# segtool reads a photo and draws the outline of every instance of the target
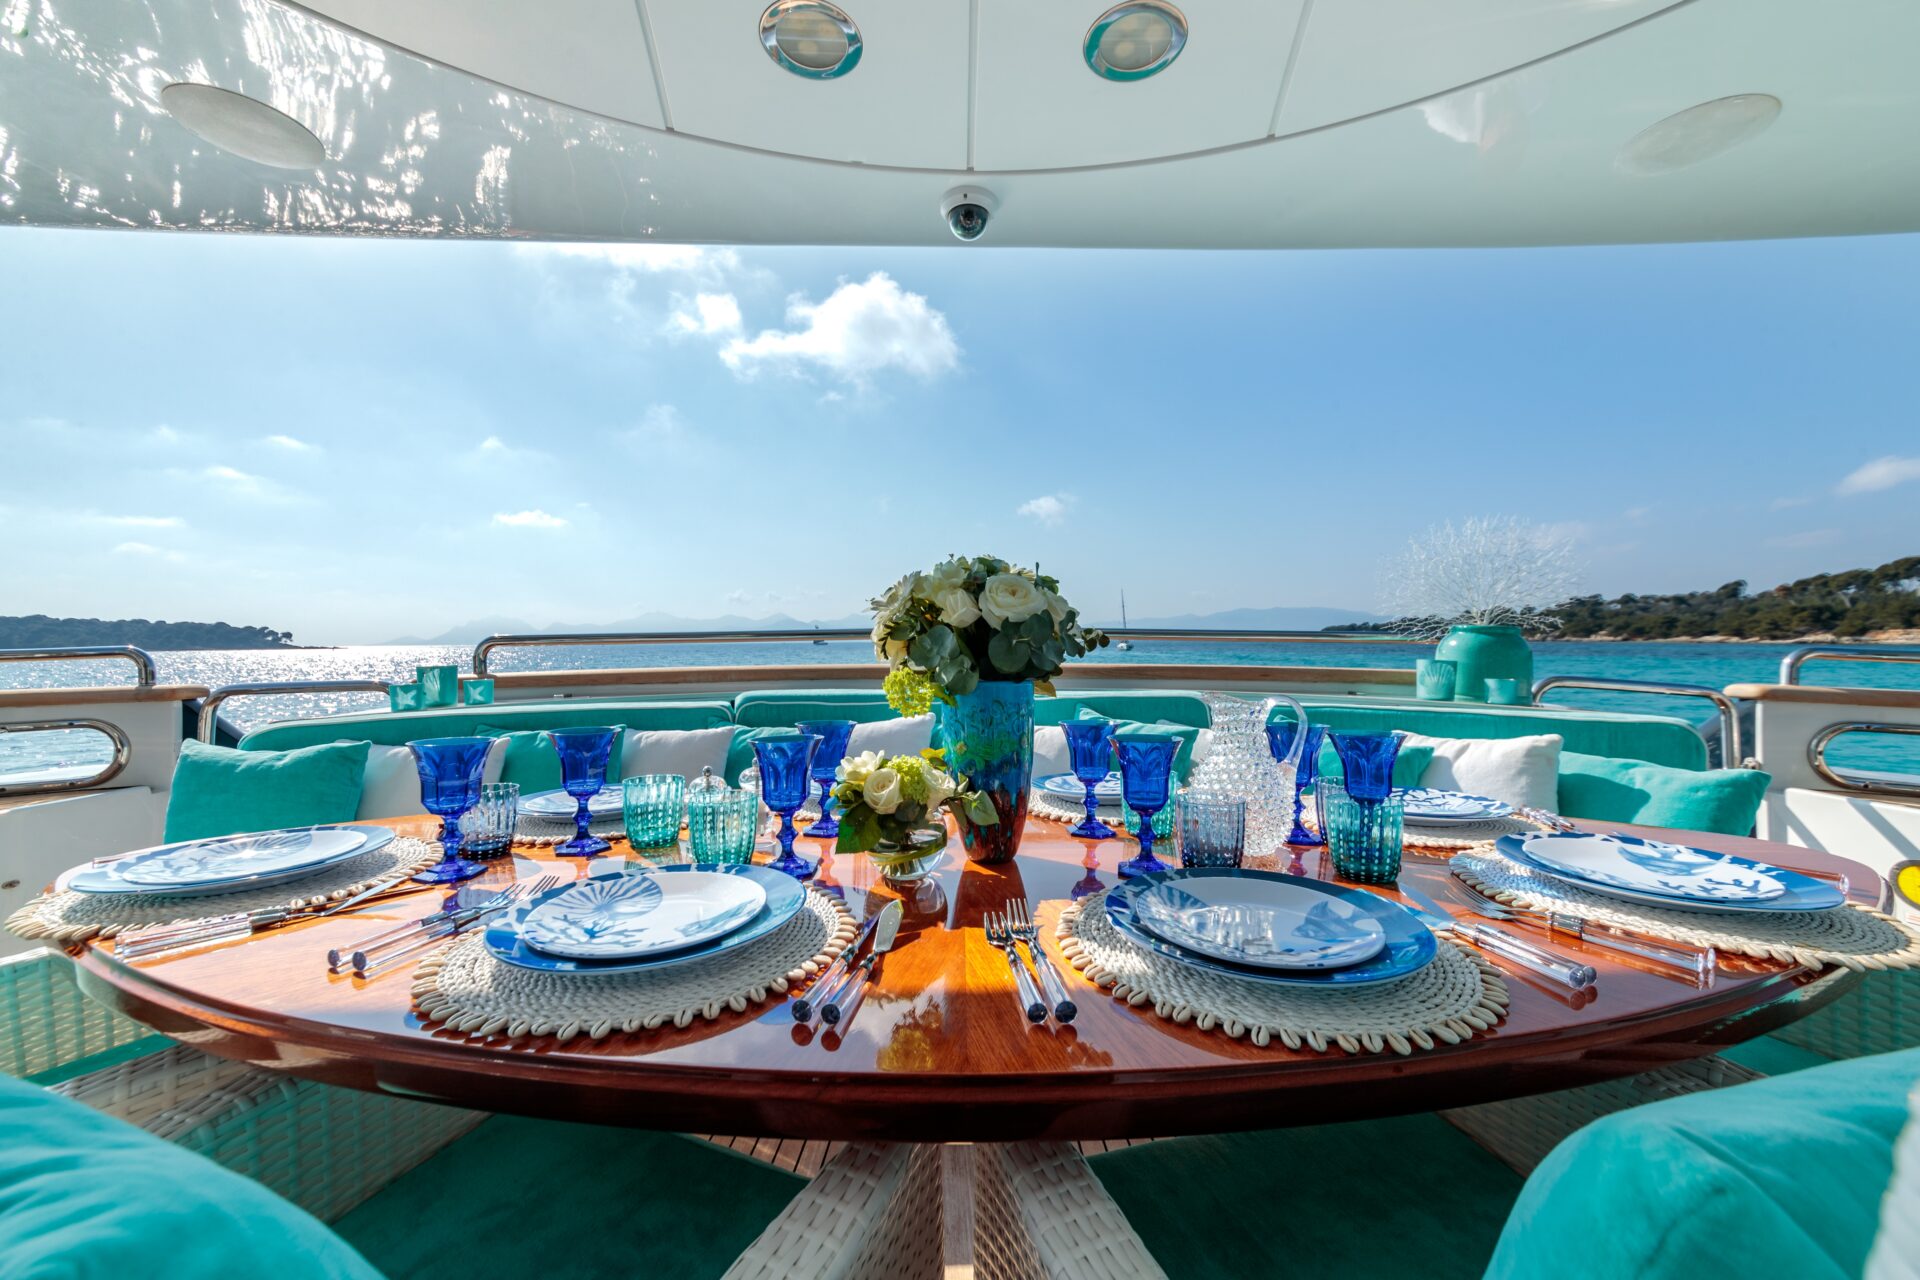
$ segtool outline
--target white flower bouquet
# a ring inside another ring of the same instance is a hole
[[[944,768],[944,752],[931,749],[918,755],[883,756],[874,750],[844,759],[837,769],[833,797],[841,806],[840,831],[836,847],[840,853],[872,852],[884,844],[902,851],[911,850],[913,834],[939,824],[939,810],[949,806],[969,821],[988,826],[999,820],[989,797],[971,790]]]

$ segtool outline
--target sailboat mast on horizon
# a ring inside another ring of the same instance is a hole
[[[1120,605],[1122,617],[1121,629],[1125,631],[1128,627],[1124,590],[1122,588]],[[1131,651],[1133,647],[1131,640],[1123,638],[1116,642],[1115,648],[1120,651]]]

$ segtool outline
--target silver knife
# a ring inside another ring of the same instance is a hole
[[[1457,920],[1441,910],[1430,896],[1410,884],[1403,882],[1396,886],[1401,894],[1417,905],[1413,913],[1429,928],[1437,932],[1448,932],[1482,950],[1502,958],[1541,977],[1575,991],[1594,985],[1598,973],[1592,966],[1574,962],[1488,926]]]
[[[872,947],[865,959],[851,969],[845,983],[820,1005],[820,1016],[827,1025],[839,1028],[850,1022],[862,1001],[881,960],[893,945],[904,913],[903,903],[896,899],[888,904],[879,915],[874,933]]]
[[[818,977],[809,991],[792,1002],[790,1007],[796,1022],[808,1023],[816,1010],[815,1006],[818,998],[832,993],[874,930],[880,917],[875,915],[865,923],[852,941],[829,965]]]

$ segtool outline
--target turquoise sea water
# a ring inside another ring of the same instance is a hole
[[[470,668],[471,648],[433,646],[359,646],[333,649],[185,651],[154,654],[161,682],[217,686],[260,681],[370,679],[387,682],[411,679],[416,666],[449,663]],[[1618,643],[1569,641],[1536,644],[1537,675],[1578,675],[1684,683],[1719,688],[1732,683],[1776,681],[1781,659],[1796,646],[1782,644]],[[872,650],[863,640],[816,645],[783,643],[649,645],[510,651],[495,654],[496,671],[644,666],[698,666],[869,662]],[[1131,652],[1100,651],[1101,662],[1409,667],[1432,646],[1413,644],[1331,643],[1239,644],[1139,641]],[[94,763],[104,758],[98,735],[0,735],[0,776]],[[244,728],[276,718],[385,706],[381,695],[308,695],[239,699],[226,705],[230,718]],[[0,665],[0,688],[88,686],[129,683],[131,676],[125,662]],[[1825,662],[1803,668],[1802,682],[1920,690],[1920,664]],[[1570,705],[1674,715],[1701,722],[1711,718],[1711,708],[1700,700],[1565,690],[1554,698]],[[1855,737],[1837,743],[1831,758],[1849,767],[1920,773],[1920,749],[1904,741]]]

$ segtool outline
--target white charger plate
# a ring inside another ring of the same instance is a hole
[[[180,842],[139,850],[99,865],[77,868],[63,877],[63,888],[90,894],[143,894],[161,896],[201,896],[242,891],[297,879],[381,848],[395,839],[395,832],[385,827],[325,825]]]
[[[1049,794],[1076,801],[1083,801],[1085,796],[1085,784],[1072,774],[1048,775],[1038,781],[1039,788]],[[1120,774],[1114,770],[1103,780],[1095,785],[1094,792],[1097,799],[1103,802],[1118,802],[1122,797],[1122,786]]]
[[[527,946],[549,955],[581,960],[637,959],[700,946],[741,928],[755,918],[766,901],[766,890],[751,878],[706,871],[692,871],[669,876],[645,873],[583,881],[532,909],[519,921],[518,936]]]
[[[1785,896],[1788,888],[1775,867],[1745,859],[1665,842],[1585,833],[1554,833],[1522,836],[1519,843],[1526,859],[1545,870],[1601,890],[1623,891],[1669,904],[1761,904]]]
[[[571,819],[577,814],[578,800],[562,789],[542,792],[521,798],[518,811],[523,816],[547,818]],[[618,816],[623,810],[623,786],[619,783],[604,783],[602,789],[589,799],[589,814],[595,817]]]
[[[1254,878],[1169,879],[1133,896],[1134,921],[1158,938],[1181,949],[1234,964],[1274,970],[1320,970],[1346,968],[1372,959],[1384,949],[1388,940],[1380,922],[1349,900],[1307,885]]]
[[[1437,824],[1496,820],[1510,816],[1515,810],[1511,804],[1487,797],[1447,790],[1423,787],[1407,789],[1402,796],[1404,819],[1425,824]]]

